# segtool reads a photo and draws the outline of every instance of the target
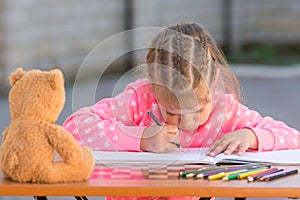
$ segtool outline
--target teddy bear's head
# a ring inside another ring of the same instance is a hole
[[[10,76],[10,84],[12,87],[9,94],[9,100],[11,115],[12,120],[19,118],[23,118],[35,120],[43,120],[54,123],[57,119],[64,106],[65,101],[65,97],[64,80],[63,75],[61,71],[56,69],[50,71],[30,70],[26,72],[21,67],[14,72]]]

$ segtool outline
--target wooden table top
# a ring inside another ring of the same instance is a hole
[[[178,178],[178,168],[153,169],[123,168],[115,168],[104,166],[96,167],[94,172],[88,181],[71,183],[47,184],[19,183],[13,181],[0,175],[0,196],[87,196],[198,196],[207,197],[211,196],[220,197],[266,197],[270,198],[274,197],[281,198],[291,197],[296,198],[300,198],[300,174],[294,175],[268,182],[247,182],[247,180],[238,180],[226,181],[218,180],[212,181],[200,179],[184,179]]]

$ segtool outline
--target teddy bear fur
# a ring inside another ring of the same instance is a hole
[[[41,71],[36,69],[25,72],[21,67],[10,75],[10,83],[12,87],[9,93],[9,100],[11,119],[9,126],[4,131],[0,150],[1,158],[1,169],[3,174],[8,177],[17,182],[48,183],[73,182],[87,180],[93,170],[94,164],[94,160],[91,154],[87,148],[79,146],[75,139],[61,126],[55,123],[64,106],[65,100],[65,95],[64,80],[62,72],[57,69],[49,71]],[[55,149],[63,160],[58,161],[54,161],[54,155]]]

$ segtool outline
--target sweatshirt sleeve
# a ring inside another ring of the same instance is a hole
[[[127,89],[115,97],[104,99],[89,107],[82,108],[66,119],[63,125],[74,137],[80,144],[91,147],[95,150],[113,150],[136,151],[140,151],[140,140],[145,128],[145,123],[148,119],[146,113],[147,107],[147,103],[143,103],[142,97],[142,91],[138,91],[131,87],[127,87]]]
[[[286,149],[300,149],[300,134],[297,130],[286,125],[284,122],[275,120],[270,117],[263,117],[257,112],[248,108],[242,104],[236,101],[232,94],[225,97],[226,105],[226,126],[227,131],[232,131],[240,129],[245,128],[251,129],[256,136],[258,141],[258,151],[266,151]]]

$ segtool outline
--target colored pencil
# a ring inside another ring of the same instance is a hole
[[[214,168],[209,168],[201,170],[197,170],[190,172],[184,172],[180,173],[184,175],[181,176],[184,176],[188,178],[190,178],[198,176],[198,175],[201,176],[204,174],[216,174],[228,169],[226,166],[226,168],[224,167],[212,167]]]
[[[240,172],[246,171],[246,169],[240,169],[242,170],[238,170],[224,173],[225,172],[222,172],[218,174],[211,175],[206,178],[209,180],[217,180],[222,178],[228,175]]]
[[[277,169],[279,170],[272,172],[274,173],[267,174],[263,176],[261,176],[257,179],[260,181],[264,181],[265,176],[279,172],[281,172],[285,169]]]
[[[217,174],[223,172],[229,172],[237,170],[245,169],[249,170],[250,169],[257,169],[261,167],[260,165],[241,165],[234,167],[230,167],[226,169],[217,170],[213,171],[204,172],[196,175],[197,178],[206,178],[211,175]],[[269,167],[269,166],[270,165],[266,166]]]
[[[231,180],[237,179],[240,174],[248,172],[255,171],[262,169],[266,169],[268,167],[258,167],[260,168],[249,169],[245,172],[241,172],[229,175],[222,178],[222,180],[226,181]]]
[[[162,126],[165,125],[161,122],[159,120],[152,112],[151,110],[147,110],[149,111],[147,112],[149,116],[153,119],[158,126]],[[179,144],[181,143],[171,142],[170,143],[175,145],[177,148],[182,149],[181,145]]]
[[[273,167],[269,169],[260,173],[253,175],[252,175],[248,177],[247,178],[248,181],[250,182],[259,180],[261,177],[274,173],[281,171],[283,171],[283,169],[279,169],[275,167]]]
[[[154,120],[157,125],[162,126],[163,126],[163,123],[158,120],[160,119],[156,118],[156,117],[152,112],[151,110],[148,110],[148,115]]]
[[[244,173],[239,174],[237,178],[240,179],[244,179],[251,175],[254,175],[258,173],[263,172],[269,169],[267,168],[261,168],[263,169],[258,169],[253,171],[249,171]]]
[[[299,171],[299,169],[285,169],[287,170],[283,170],[283,171],[272,174],[266,176],[265,175],[263,180],[266,181],[270,181],[275,180],[279,178],[285,177],[290,175],[297,174]]]
[[[221,168],[217,166],[214,167],[202,168],[191,170],[184,170],[179,172],[180,177],[181,176],[185,176],[191,173],[201,173],[209,171],[211,171],[216,170]]]

